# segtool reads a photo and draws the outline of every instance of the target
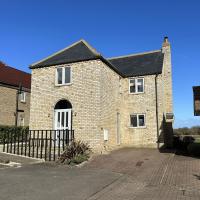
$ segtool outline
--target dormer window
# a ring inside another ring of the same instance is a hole
[[[144,93],[144,78],[133,78],[129,79],[129,93],[131,94]]]
[[[71,84],[71,67],[58,67],[56,70],[56,85],[66,85]]]

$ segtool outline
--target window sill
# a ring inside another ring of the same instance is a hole
[[[73,84],[71,83],[67,83],[65,84],[55,84],[56,87],[65,86],[69,86]]]
[[[144,94],[146,92],[142,92],[132,93],[129,92],[130,95],[135,95]]]
[[[146,129],[148,127],[144,126],[138,127],[133,127],[129,126],[130,129]]]

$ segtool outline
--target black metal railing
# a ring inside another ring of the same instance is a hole
[[[66,145],[69,145],[72,140],[73,142],[74,136],[74,130],[29,130],[29,131],[23,134],[19,135],[12,132],[6,132],[3,137],[3,152],[26,156],[30,157],[43,159],[51,161],[55,161],[61,155],[62,151],[64,151]]]

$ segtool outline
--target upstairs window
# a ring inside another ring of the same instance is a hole
[[[144,91],[144,78],[131,78],[133,79],[129,79],[129,93],[132,94],[143,93]]]
[[[145,114],[132,114],[134,115],[130,115],[130,126],[133,127],[137,128],[138,127],[145,127],[146,119],[145,118]]]
[[[20,96],[20,101],[22,102],[26,102],[26,93],[23,91],[21,91]]]
[[[66,85],[71,83],[71,67],[60,67],[56,69],[56,85]]]

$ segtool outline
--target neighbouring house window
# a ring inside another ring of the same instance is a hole
[[[133,127],[145,127],[145,114],[134,114],[130,115],[130,126]]]
[[[60,67],[56,69],[56,84],[59,85],[63,85],[70,84],[71,82],[71,67]]]
[[[24,117],[22,116],[20,116],[19,123],[20,126],[24,126]]]
[[[133,78],[129,79],[129,93],[133,94],[136,93],[143,93],[144,91],[144,78]]]
[[[21,91],[20,96],[20,101],[22,102],[26,102],[26,93],[23,91]]]

